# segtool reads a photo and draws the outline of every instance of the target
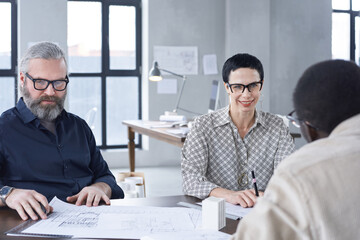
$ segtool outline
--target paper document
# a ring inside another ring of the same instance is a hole
[[[229,240],[230,236],[230,235],[219,231],[209,230],[200,230],[198,231],[188,231],[173,233],[156,233],[145,236],[140,239],[143,240],[170,240],[168,239],[175,240]]]
[[[204,75],[218,74],[217,65],[217,56],[214,54],[210,54],[208,55],[204,55],[203,58],[203,65]]]
[[[237,216],[241,218],[248,214],[253,208],[244,208],[239,205],[236,205],[226,202],[225,206],[226,208],[226,213],[228,213]]]
[[[174,134],[186,135],[190,130],[190,129],[186,127],[181,127],[183,128],[179,128],[166,130],[168,132]]]
[[[102,206],[94,207],[78,206],[66,203],[56,198],[49,203],[54,208],[54,212],[50,214],[46,220],[40,220],[20,233],[26,235],[26,234],[39,235],[69,235],[75,238],[116,238],[139,239],[144,236],[152,234],[171,233],[189,231],[193,231],[201,225],[201,211],[193,209],[176,207],[172,208],[164,207],[128,206]]]

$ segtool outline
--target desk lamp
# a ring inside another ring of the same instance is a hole
[[[152,81],[160,81],[162,80],[161,71],[168,73],[177,77],[182,78],[182,83],[179,94],[177,100],[176,105],[173,111],[171,112],[165,112],[165,115],[177,115],[177,113],[183,90],[186,80],[186,76],[175,73],[168,70],[164,69],[158,67],[158,63],[155,61],[154,60],[153,67],[150,69],[149,74],[149,80]]]

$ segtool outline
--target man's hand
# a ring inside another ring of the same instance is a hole
[[[78,206],[85,204],[89,207],[92,206],[98,206],[100,201],[102,200],[104,201],[106,205],[110,205],[111,188],[107,184],[102,182],[98,182],[90,186],[84,187],[78,194],[71,196],[67,197],[66,201],[73,203],[74,203]]]
[[[216,188],[211,191],[210,196],[225,198],[226,201],[233,204],[238,204],[245,208],[249,207],[253,207],[255,205],[257,198],[256,194],[254,189],[249,189],[241,191],[233,191],[221,188]],[[259,196],[263,196],[263,192],[259,192]]]
[[[39,193],[33,190],[18,189],[14,189],[6,199],[6,203],[8,207],[17,211],[22,220],[27,220],[29,216],[33,220],[39,220],[39,216],[42,220],[47,218],[47,213],[52,212],[52,208],[48,203],[46,197]],[[45,207],[46,213],[42,210],[41,204]]]

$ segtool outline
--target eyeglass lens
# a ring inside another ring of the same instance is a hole
[[[261,83],[257,82],[255,83],[251,83],[247,85],[239,84],[229,84],[231,88],[234,93],[242,93],[246,90],[244,89],[247,88],[249,92],[255,93],[259,92],[261,87]]]
[[[34,80],[35,89],[41,90],[45,90],[50,84],[50,83],[52,84],[54,89],[60,91],[65,89],[67,84],[68,83],[64,80],[46,81],[48,80]]]
[[[293,111],[286,116],[295,127],[300,128],[300,121],[296,116],[295,110]]]

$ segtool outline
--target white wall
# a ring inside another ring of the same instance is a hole
[[[270,9],[271,14],[270,45],[270,77],[272,81],[270,87],[270,111],[281,114],[287,114],[293,110],[292,98],[292,94],[298,80],[306,68],[317,62],[331,58],[331,17],[332,9],[331,0],[320,0],[316,1],[308,0],[297,1],[273,0]],[[305,138],[295,141],[297,149],[306,143]],[[289,130],[301,132],[291,125]]]
[[[260,0],[256,1],[238,0],[228,0],[224,1],[214,0],[143,0],[143,119],[157,119],[164,111],[174,109],[177,95],[163,95],[157,94],[156,83],[147,81],[147,74],[153,60],[153,46],[198,46],[199,75],[189,75],[184,91],[180,106],[195,112],[206,112],[208,107],[211,83],[213,79],[221,80],[221,69],[224,62],[227,58],[239,52],[247,52],[255,55],[263,62],[265,73],[265,83],[262,100],[262,109],[269,112],[285,114],[292,110],[291,94],[299,76],[308,66],[317,61],[331,58],[331,0],[320,0],[316,1],[308,0],[299,1],[293,0]],[[19,57],[23,54],[29,42],[48,40],[58,42],[60,46],[66,49],[67,34],[66,0],[19,0]],[[180,165],[180,148],[152,139],[144,137],[145,150],[136,150],[136,166]],[[111,150],[102,152],[111,167],[128,167],[128,154],[126,150]],[[217,54],[219,75],[204,76],[201,62],[204,54]],[[223,106],[227,101],[227,97],[223,88],[221,102]],[[296,141],[298,146],[303,145],[304,141]],[[179,78],[178,87],[182,84]],[[182,114],[189,115],[183,112],[178,111]]]
[[[32,43],[42,41],[50,41],[58,43],[63,49],[67,49],[67,0],[53,0],[49,1],[45,0],[18,0],[18,56],[21,57],[29,46],[29,43]]]
[[[67,0],[53,0],[49,1],[43,0],[18,0],[18,58],[20,59],[31,44],[41,41],[49,41],[56,42],[63,49],[67,49]],[[67,100],[65,103],[65,107],[69,106]]]
[[[264,82],[263,89],[261,92],[261,97],[257,106],[261,110],[266,111],[270,111],[270,93],[269,93],[271,82],[271,78],[269,77],[270,53],[270,1],[266,0],[250,1],[240,0],[226,0],[226,59],[237,53],[248,53],[257,57],[262,62],[264,69]]]
[[[205,54],[217,54],[219,66],[224,60],[225,38],[225,6],[222,1],[214,0],[189,0],[185,1],[171,0],[149,0],[149,56],[146,60],[151,63],[153,62],[153,46],[198,46],[198,60],[199,64],[198,75],[189,75],[184,90],[180,105],[181,107],[195,112],[206,113],[208,108],[212,80],[215,79],[221,80],[221,75],[204,75],[202,65],[202,56]],[[180,148],[171,146],[169,144],[150,139],[149,145],[150,149],[147,161],[155,162],[160,165],[175,164],[180,164]],[[156,119],[167,110],[172,110],[175,106],[178,95],[157,94],[157,83],[149,82],[149,119]],[[184,114],[189,117],[193,116],[186,113],[179,110],[179,114]],[[178,90],[182,80],[178,79]],[[147,77],[147,70],[142,73]],[[221,102],[224,104],[224,97]],[[144,81],[148,81],[146,77]]]

